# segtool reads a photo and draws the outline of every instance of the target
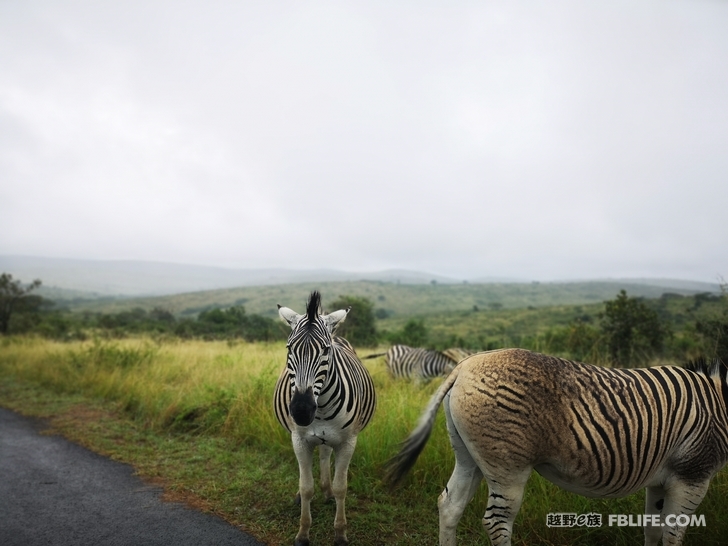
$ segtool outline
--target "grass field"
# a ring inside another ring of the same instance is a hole
[[[147,339],[61,343],[22,337],[0,339],[0,405],[50,419],[55,429],[93,449],[134,465],[142,476],[163,481],[172,499],[182,499],[242,526],[269,544],[290,544],[297,530],[299,510],[293,503],[299,473],[287,432],[276,422],[272,408],[273,387],[285,360],[284,344],[171,341],[160,342]],[[381,483],[382,467],[414,425],[437,384],[418,387],[389,379],[381,359],[365,361],[374,379],[379,402],[374,420],[361,435],[351,466],[347,511],[351,544],[434,544],[437,539],[437,497],[449,478],[454,462],[441,411],[432,437],[405,485],[391,493]],[[607,514],[642,514],[643,494],[617,500],[591,500],[562,491],[534,474],[529,483],[524,504],[515,526],[515,544],[555,545],[559,544],[610,545],[642,544],[642,528],[607,526]],[[687,544],[722,544],[728,532],[728,471],[722,470],[697,512],[706,516],[706,527],[689,529]],[[485,509],[486,489],[484,485],[465,513],[457,534],[462,545],[487,543],[480,521]],[[547,513],[601,513],[605,519],[602,528],[559,529],[546,527]],[[332,542],[334,507],[317,496],[313,504],[312,543],[323,544]]]

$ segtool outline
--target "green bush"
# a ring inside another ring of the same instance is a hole
[[[605,302],[605,310],[601,315],[602,320],[601,330],[606,342],[609,356],[613,364],[620,366],[628,366],[634,363],[642,363],[662,351],[665,339],[670,335],[669,327],[662,322],[657,312],[649,308],[644,302],[642,298],[629,298],[625,290],[621,290],[617,297],[613,300]]]
[[[351,310],[347,316],[345,321],[338,327],[336,334],[346,339],[354,346],[372,347],[377,345],[379,337],[375,325],[374,305],[368,298],[352,296],[340,296],[337,300],[331,303],[329,312],[351,307]]]
[[[413,347],[426,347],[429,342],[429,333],[427,328],[422,319],[409,319],[401,330],[396,331],[389,334],[389,339],[392,344],[401,344]]]
[[[709,298],[701,294],[696,295],[696,307],[699,307],[698,301],[701,305],[706,301],[711,301],[718,302],[719,309],[714,311],[711,315],[705,318],[696,320],[695,329],[696,333],[701,337],[703,344],[705,356],[709,358],[720,358],[724,363],[728,364],[728,296],[726,283],[721,285],[722,295]],[[703,296],[699,300],[697,296]]]
[[[185,319],[179,322],[175,328],[174,332],[181,337],[187,338],[200,337],[204,339],[225,339],[240,338],[249,341],[267,341],[282,340],[286,338],[287,333],[283,325],[278,321],[258,315],[247,315],[244,306],[240,305],[224,309],[217,308],[201,312],[197,320]]]

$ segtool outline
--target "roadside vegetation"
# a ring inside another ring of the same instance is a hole
[[[247,313],[241,305],[201,310],[196,317],[181,317],[160,310],[68,314],[36,300],[10,317],[10,334],[0,338],[0,405],[50,419],[54,429],[95,450],[133,464],[144,477],[163,480],[172,497],[216,513],[272,544],[290,544],[297,530],[299,511],[293,500],[297,488],[298,470],[288,434],[276,421],[271,405],[275,382],[285,363],[285,333],[272,319]],[[377,304],[363,296],[343,296],[326,310],[352,305],[347,335],[362,356],[380,351],[395,341],[430,347],[459,346],[475,350],[517,346],[613,366],[677,363],[700,356],[726,358],[728,314],[727,294],[667,295],[651,299],[636,298],[623,291],[601,303],[535,308],[492,308],[416,316],[377,318]],[[438,382],[420,386],[389,378],[382,359],[364,360],[373,377],[379,401],[375,418],[360,436],[351,466],[347,508],[352,544],[432,544],[438,533],[437,498],[452,472],[454,460],[441,411],[432,437],[404,486],[390,492],[381,484],[382,466],[412,429]],[[622,499],[594,500],[567,493],[533,474],[515,528],[515,544],[625,545],[642,543],[641,527],[608,527],[607,514],[643,514],[644,493]],[[686,544],[720,544],[728,534],[728,470],[720,472],[697,513],[706,515],[706,527],[689,529]],[[481,525],[487,494],[484,485],[466,511],[457,533],[461,544],[482,544],[486,540]],[[545,525],[548,513],[599,513],[605,517],[601,528],[557,529]],[[324,504],[319,493],[313,504],[312,543],[329,543],[333,536],[334,505]],[[61,336],[46,324],[67,319],[68,327]]]

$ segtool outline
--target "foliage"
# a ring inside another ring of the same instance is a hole
[[[696,295],[696,307],[700,306],[706,300],[711,301],[719,301],[721,309],[713,315],[703,319],[697,319],[695,327],[697,333],[703,338],[705,345],[705,355],[709,358],[720,358],[724,363],[728,364],[728,286],[724,281],[721,285],[721,295],[718,297],[707,294],[713,298],[702,297],[698,300],[698,296],[705,296],[700,294]]]
[[[149,312],[139,307],[126,311],[114,314],[101,314],[96,317],[96,325],[99,327],[114,333],[118,336],[128,333],[163,333],[171,331],[175,321],[173,316],[169,313],[162,309],[156,308]]]
[[[90,332],[101,332],[108,337],[122,338],[130,335],[145,334],[175,336],[184,338],[223,339],[244,339],[250,341],[270,341],[286,339],[286,329],[276,320],[258,315],[249,315],[241,304],[227,308],[210,308],[201,312],[197,319],[186,318],[178,320],[169,310],[157,306],[148,311],[140,306],[115,313],[91,313],[75,314],[53,308],[53,302],[33,295],[27,295],[29,291],[41,285],[41,281],[37,280],[24,289],[19,281],[12,281],[11,275],[3,274],[0,278],[0,303],[6,317],[13,315],[9,330],[14,334],[33,333],[54,339],[71,340],[86,340]]]
[[[602,324],[606,301],[600,304],[535,307],[531,306],[514,309],[505,308],[497,311],[465,311],[425,315],[415,319],[423,322],[428,334],[426,346],[440,350],[452,347],[461,347],[474,351],[490,350],[505,347],[521,347],[581,361],[609,365],[612,361]],[[716,321],[728,322],[724,314],[728,300],[723,298],[665,293],[660,298],[640,300],[644,305],[657,314],[661,325],[667,333],[660,349],[640,352],[632,364],[642,364],[648,356],[682,362],[713,354],[719,332]],[[377,322],[383,339],[391,343],[400,342],[403,328],[412,318],[394,316]],[[712,327],[710,336],[701,333],[697,326],[698,321]]]
[[[720,358],[724,363],[728,363],[728,314],[721,318],[704,320],[696,322],[696,331],[704,337],[707,346],[706,355],[710,358]]]
[[[542,337],[544,345],[541,349],[545,352],[555,354],[564,354],[578,361],[599,362],[600,358],[600,349],[603,338],[599,328],[592,324],[590,320],[576,319],[567,325],[552,328]]]
[[[429,335],[427,327],[422,319],[409,319],[401,329],[393,332],[388,335],[389,341],[393,344],[398,344],[407,345],[411,347],[426,347],[429,342]]]
[[[185,319],[180,322],[173,331],[182,338],[199,337],[206,339],[222,339],[239,338],[251,341],[257,340],[262,341],[269,341],[285,339],[286,333],[282,324],[275,320],[257,315],[248,315],[242,305],[238,305],[225,309],[218,308],[204,311],[198,316],[197,320]]]
[[[22,311],[31,312],[37,309],[42,303],[42,298],[28,294],[41,285],[41,281],[37,279],[33,281],[28,285],[24,287],[19,279],[14,281],[11,274],[3,273],[0,276],[0,334],[8,334],[11,319],[15,311]]]
[[[643,362],[655,354],[661,351],[669,331],[656,312],[648,307],[641,298],[633,298],[628,296],[625,290],[621,290],[617,297],[613,300],[605,302],[605,310],[601,314],[602,320],[601,329],[605,337],[609,356],[613,364],[621,366],[628,366],[636,361]]]
[[[378,339],[378,334],[375,326],[374,305],[368,298],[362,297],[342,295],[328,306],[333,311],[352,307],[346,319],[338,328],[336,334],[345,338],[354,346],[372,347],[377,345]]]

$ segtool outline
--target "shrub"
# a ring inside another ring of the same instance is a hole
[[[345,338],[354,346],[359,346],[372,347],[377,345],[378,340],[378,336],[375,325],[374,305],[368,298],[352,296],[341,296],[336,300],[330,304],[331,311],[352,307],[345,321],[341,323],[336,333]]]
[[[605,302],[605,311],[599,315],[602,317],[601,330],[606,342],[609,357],[613,364],[620,366],[628,366],[634,362],[643,362],[662,350],[664,341],[670,332],[667,325],[663,324],[656,312],[648,307],[641,298],[629,298],[625,290],[621,290],[616,299]]]

